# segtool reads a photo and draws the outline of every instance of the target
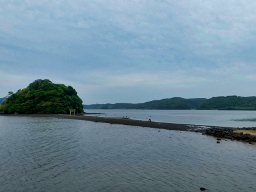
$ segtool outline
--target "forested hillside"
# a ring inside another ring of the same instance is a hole
[[[222,97],[224,96],[222,96],[220,97],[215,97],[208,99],[202,103],[199,109],[216,110],[256,110],[256,98],[255,96],[249,97],[231,96]]]
[[[59,113],[63,114],[68,113],[70,108],[76,109],[76,112],[79,113],[83,112],[82,100],[78,97],[75,89],[70,86],[66,86],[63,84],[55,84],[51,82],[51,81],[47,79],[43,80],[39,79],[30,84],[28,87],[17,91],[16,93],[10,95],[0,106],[0,111],[3,111],[5,113],[19,113],[23,114],[44,113]]]
[[[106,104],[102,104],[84,105],[85,110],[86,109],[194,109],[198,108],[201,104],[201,103],[205,101],[207,99],[202,98],[190,99],[186,99],[178,97],[173,97],[175,98],[171,98],[159,100],[155,100],[143,103],[135,104],[126,103]]]
[[[86,109],[164,109],[168,110],[181,109],[188,109],[211,110],[256,110],[256,97],[254,96],[249,97],[231,96],[221,96],[217,97],[213,97],[209,99],[202,98],[188,99],[177,97],[166,99],[159,100],[155,100],[143,103],[135,104],[126,103],[106,104],[102,104],[84,105],[85,110]]]

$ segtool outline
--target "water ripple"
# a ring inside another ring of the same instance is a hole
[[[251,145],[232,141],[221,141],[221,144],[217,144],[214,138],[195,133],[161,130],[146,128],[141,128],[73,120],[61,120],[54,118],[36,118],[20,117],[14,118],[0,117],[0,191],[199,191],[199,187],[204,187],[211,191],[254,191],[255,187],[256,171],[255,159],[256,155],[256,147]]]

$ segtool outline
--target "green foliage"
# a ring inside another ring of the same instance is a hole
[[[84,105],[84,108],[89,109],[170,109],[196,109],[205,99],[201,98],[195,99],[186,99],[178,97],[176,97],[172,98],[159,100],[156,100],[143,103],[135,104],[124,103],[108,104],[98,104],[88,105]]]
[[[138,104],[138,107],[142,109],[190,109],[189,103],[188,103],[186,99],[181,98],[177,97],[174,97],[174,98],[158,100],[150,101],[142,104]]]
[[[69,109],[76,109],[76,112],[79,113],[83,112],[82,100],[78,97],[75,89],[70,86],[66,86],[62,84],[55,84],[51,82],[51,81],[47,79],[43,80],[39,79],[32,83],[26,88],[19,90],[14,94],[12,94],[4,101],[0,107],[0,109],[6,113],[17,113],[26,114],[43,113],[47,113],[62,114],[69,113]]]
[[[210,110],[256,110],[256,97],[247,97],[233,96],[229,96],[225,97],[221,96],[222,97],[214,97],[209,99],[202,103],[202,104],[199,109]]]

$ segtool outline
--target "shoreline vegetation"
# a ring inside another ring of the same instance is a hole
[[[62,114],[0,114],[0,116],[7,116],[11,117],[15,116],[22,117],[50,117],[62,119],[72,119],[90,121],[97,123],[97,122],[101,123],[118,124],[131,126],[144,127],[169,130],[184,131],[199,132],[205,135],[216,137],[219,144],[221,140],[225,140],[227,139],[239,141],[246,142],[250,144],[256,144],[256,127],[246,128],[234,128],[214,126],[195,125],[189,124],[166,123],[160,122],[147,121],[137,120],[126,118],[121,118],[123,117],[118,118],[104,117],[93,116],[89,116],[85,114],[70,115]]]

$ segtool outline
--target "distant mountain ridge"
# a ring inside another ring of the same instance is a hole
[[[97,104],[87,105],[83,105],[85,109],[170,109],[168,110],[175,109],[195,109],[199,107],[206,99],[204,98],[200,98],[186,99],[179,97],[172,97],[174,98],[170,98],[159,100],[155,100],[143,103],[133,104],[129,103],[125,103],[105,104]]]
[[[256,110],[256,97],[254,96],[247,97],[235,96],[220,96],[216,97],[213,97],[209,99],[203,98],[199,98],[185,99],[180,97],[176,97],[159,100],[155,100],[143,103],[134,104],[128,103],[105,104],[101,104],[83,105],[85,109],[160,109],[164,110],[187,109],[210,110]]]
[[[206,110],[204,109],[211,110],[256,110],[256,97],[254,96],[249,97],[233,96],[229,96],[223,97],[225,96],[221,96],[219,97],[213,97],[204,101],[200,106],[198,109]]]

